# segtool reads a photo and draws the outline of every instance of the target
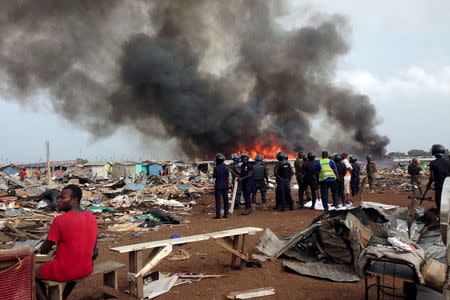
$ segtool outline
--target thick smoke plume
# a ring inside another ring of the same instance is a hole
[[[362,153],[382,154],[389,140],[375,131],[377,120],[375,108],[366,96],[332,83],[336,60],[350,50],[345,37],[349,27],[344,17],[336,16],[318,18],[303,27],[289,30],[279,22],[285,8],[279,2],[242,0],[228,1],[196,0],[122,1],[100,0],[22,0],[0,5],[0,71],[3,83],[0,87],[9,98],[30,101],[37,92],[44,92],[51,96],[55,110],[71,121],[89,130],[96,136],[106,136],[122,125],[133,126],[142,134],[161,138],[176,137],[183,152],[193,157],[219,152],[232,153],[239,147],[250,148],[258,142],[270,144],[274,138],[277,144],[290,151],[327,148]],[[319,113],[326,115],[327,129],[337,137],[328,145],[321,145],[311,134],[310,120]]]

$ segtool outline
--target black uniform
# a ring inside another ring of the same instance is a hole
[[[357,192],[358,193],[360,186],[360,166],[355,162],[356,163],[351,163],[352,169],[350,185],[351,187],[352,196],[356,196]]]
[[[235,178],[238,176],[239,172],[239,168],[237,163],[233,162],[229,165],[228,166],[229,172],[230,172],[232,176],[232,181],[234,186],[235,180]],[[235,200],[234,209],[238,209],[239,207],[240,202],[242,193],[242,186],[240,181],[237,181],[237,188]]]
[[[267,166],[262,162],[256,162],[254,166],[253,167],[253,172],[252,193],[252,203],[255,203],[258,190],[260,191],[261,195],[261,203],[265,204],[266,202],[266,185],[268,181],[268,173]]]
[[[442,191],[443,185],[446,177],[450,176],[450,161],[442,157],[438,157],[438,158],[430,163],[430,171],[432,171],[432,181],[434,182],[435,192],[435,200],[438,210],[440,210],[440,207]]]
[[[277,183],[276,192],[279,198],[279,203],[277,203],[277,209],[293,209],[293,202],[291,194],[290,185],[290,181],[293,174],[292,167],[288,161],[281,161],[276,164],[274,169],[274,173],[277,179]]]
[[[227,216],[229,211],[228,190],[229,172],[227,167],[222,163],[215,166],[213,174],[215,179],[214,193],[215,197],[216,211],[216,216],[220,218],[221,208],[221,200],[223,200],[224,208],[224,216]]]
[[[338,162],[335,162],[337,170],[338,175],[339,173],[339,177],[336,181],[338,190],[338,197],[340,198],[341,204],[345,203],[345,194],[344,181],[344,177],[347,171],[347,168],[344,162],[342,161]]]
[[[240,181],[242,186],[242,191],[245,202],[245,206],[246,210],[250,210],[251,208],[251,200],[250,196],[251,192],[251,188],[252,178],[250,177]],[[240,171],[239,175],[241,178],[247,176],[251,171],[252,173],[253,169],[252,165],[248,162],[243,162],[241,166],[240,167]]]
[[[302,187],[301,185],[300,190],[300,206],[304,206],[304,194],[305,190],[309,187],[311,191],[312,201],[312,208],[314,208],[317,197],[316,190],[317,192],[318,186],[317,177],[316,162],[314,161],[310,161],[308,160],[303,163],[302,167],[302,171],[304,175]]]

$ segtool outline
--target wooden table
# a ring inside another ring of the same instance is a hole
[[[244,261],[249,261],[249,256],[245,252],[245,235],[254,235],[256,232],[264,230],[256,227],[245,227],[216,232],[195,235],[172,239],[161,240],[124,246],[111,248],[110,250],[121,253],[129,253],[129,270],[128,279],[130,283],[130,293],[139,298],[143,298],[143,277],[161,261],[165,257],[169,255],[172,251],[173,245],[190,243],[203,241],[212,240],[217,244],[231,253],[231,263],[232,267],[242,266]],[[143,250],[152,249],[152,251],[145,261],[143,261]],[[241,261],[238,263],[238,258]]]

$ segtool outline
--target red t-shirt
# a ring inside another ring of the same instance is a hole
[[[40,277],[43,279],[58,281],[68,281],[85,277],[92,273],[93,269],[92,257],[97,235],[97,222],[95,216],[89,211],[80,213],[80,212],[69,211],[55,218],[50,227],[47,239],[57,243],[55,259],[42,265],[40,269]]]
[[[26,178],[26,171],[21,170],[19,173],[20,177],[20,179],[22,179]]]

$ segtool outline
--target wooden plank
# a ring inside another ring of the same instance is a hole
[[[169,255],[172,251],[172,245],[168,245],[163,248],[160,249],[149,261],[135,276],[135,278],[141,277],[147,273],[155,266],[165,257]]]
[[[142,269],[142,262],[143,264],[142,255],[142,251],[134,251],[129,253],[129,272],[132,273],[136,273],[140,270]],[[130,281],[130,293],[138,298],[143,298],[143,277],[141,276],[132,281]]]
[[[274,295],[275,293],[275,289],[271,287],[265,287],[267,288],[262,288],[252,289],[244,291],[237,291],[229,293],[226,297],[228,299],[247,299],[256,297],[260,297],[270,295]]]
[[[237,250],[238,249],[239,239],[239,235],[237,235],[233,237],[233,241],[232,245],[233,249]],[[232,253],[231,262],[231,266],[234,267],[236,266],[237,256],[233,254]]]
[[[230,205],[229,212],[231,214],[233,214],[234,210],[235,201],[237,193],[238,184],[237,179],[237,175],[236,177],[233,184],[233,188],[232,197]]]
[[[241,235],[242,242],[241,247],[241,251],[239,252],[244,253],[245,253],[245,239],[246,235]],[[246,261],[241,259],[240,265],[241,269],[244,265],[244,261]]]
[[[208,240],[212,239],[221,238],[228,236],[232,236],[244,234],[248,234],[252,235],[258,232],[264,230],[257,227],[242,227],[244,228],[239,228],[216,232],[195,235],[173,239],[162,240],[130,245],[118,247],[110,248],[110,250],[121,253],[125,253],[135,251],[155,248],[168,246],[169,245],[182,244],[195,242]]]
[[[213,239],[214,242],[220,246],[233,254],[238,257],[245,261],[249,261],[249,257],[246,255],[232,248],[229,244],[224,241],[220,239]]]

